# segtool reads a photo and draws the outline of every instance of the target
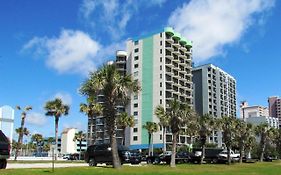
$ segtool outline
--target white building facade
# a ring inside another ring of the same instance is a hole
[[[6,105],[1,107],[0,108],[0,129],[9,139],[12,143],[13,138],[14,126],[14,109],[11,107]]]

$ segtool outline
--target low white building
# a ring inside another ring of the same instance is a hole
[[[74,141],[75,133],[77,133],[78,132],[76,128],[68,128],[64,129],[61,135],[61,148],[60,153],[63,154],[68,154],[79,153],[80,151],[80,143],[78,141]],[[81,144],[81,150],[82,152],[86,150],[87,148],[86,138]]]
[[[244,101],[242,103],[241,101],[240,108],[240,118],[244,120],[245,121],[249,118],[254,117],[258,117],[263,116],[267,117],[269,116],[269,112],[267,107],[265,107],[258,105],[249,106],[248,103],[249,102]]]
[[[258,125],[263,123],[267,123],[270,127],[277,128],[278,130],[279,126],[279,122],[278,118],[273,117],[259,116],[257,117],[250,117],[246,119],[246,122],[251,123],[254,125]]]
[[[9,139],[12,143],[13,138],[14,124],[14,109],[11,107],[6,105],[1,107],[0,108],[0,129]]]

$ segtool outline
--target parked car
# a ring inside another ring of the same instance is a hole
[[[223,150],[224,149],[216,148],[206,148],[205,151],[205,156],[204,161],[207,162],[213,163],[217,163],[221,160],[219,160],[219,156],[218,156]],[[190,155],[190,162],[195,163],[200,163],[202,154],[202,149],[200,148],[194,148],[192,153]]]
[[[7,160],[10,156],[10,143],[9,139],[5,136],[3,132],[0,129],[0,169],[5,169],[7,165]]]
[[[240,154],[238,154],[234,152],[231,150],[230,151],[230,157],[232,160],[233,161],[239,161]],[[227,161],[227,156],[228,158],[227,153],[228,155],[227,150],[225,150],[223,151],[219,154],[219,158],[222,159],[226,159]]]
[[[113,160],[111,150],[111,148],[109,144],[103,144],[99,145],[92,145],[88,147],[85,153],[85,162],[89,163],[89,166],[95,166],[98,164],[96,163],[101,163],[112,164]],[[135,152],[130,152],[130,150],[126,147],[122,145],[118,145],[118,152],[121,163],[135,163],[133,164],[140,163],[141,161],[141,157],[139,153]]]

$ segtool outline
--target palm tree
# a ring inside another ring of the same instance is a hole
[[[80,149],[79,154],[79,160],[81,160],[81,153],[82,145],[82,141],[86,139],[86,134],[82,132],[84,131],[78,131],[80,132],[76,133],[75,134],[73,141],[78,141],[79,143],[79,151]]]
[[[98,115],[102,113],[102,110],[103,108],[101,104],[94,102],[96,101],[92,98],[88,98],[87,100],[87,104],[83,103],[80,104],[80,112],[81,112],[85,113],[88,117],[89,119],[90,117],[90,133],[88,135],[89,145],[92,145],[94,143],[93,140],[94,139],[96,138],[93,138],[93,120],[96,113]]]
[[[163,139],[162,139],[163,141],[163,152],[166,152],[166,131],[169,126],[169,117],[167,116],[166,115],[164,107],[160,105],[158,105],[155,110],[155,115],[157,116],[159,120],[159,124],[162,128],[163,135],[162,133]]]
[[[148,131],[148,135],[149,151],[149,155],[152,155],[153,157],[153,133],[158,131],[158,127],[157,123],[153,122],[149,122],[148,120],[144,126],[143,124],[143,128],[147,130]]]
[[[55,119],[55,153],[55,160],[57,160],[58,142],[58,126],[59,120],[62,115],[68,115],[69,110],[69,106],[64,104],[60,98],[56,98],[56,99],[49,101],[46,102],[44,109],[46,110],[46,114],[45,115],[49,116],[53,116]]]
[[[167,119],[169,127],[171,128],[172,136],[173,136],[172,147],[172,153],[170,165],[172,167],[176,167],[175,163],[176,149],[177,139],[182,127],[184,127],[191,123],[192,123],[196,116],[194,112],[193,112],[188,104],[179,102],[176,98],[173,100],[168,102],[168,106],[165,111],[164,107],[159,106],[156,108],[157,114],[157,116],[161,116],[163,119],[164,117]]]
[[[28,111],[32,110],[32,107],[30,106],[26,106],[26,107],[22,109],[20,106],[16,106],[17,111],[18,110],[22,110],[21,117],[21,124],[20,128],[22,128],[18,131],[24,131],[24,127],[26,115]],[[23,132],[19,132],[18,142],[17,146],[18,146],[16,149],[15,156],[14,160],[17,160],[19,150],[23,140],[23,134],[24,134]]]
[[[247,141],[250,146],[251,144],[252,138],[251,138],[253,135],[253,128],[252,124],[246,122],[241,120],[237,120],[236,130],[240,133],[235,135],[235,139],[238,143],[239,150],[240,156],[239,162],[242,163],[242,158],[246,155],[243,155]]]
[[[260,156],[260,161],[262,162],[264,158],[265,148],[266,150],[266,144],[271,140],[269,139],[273,138],[275,132],[274,128],[269,127],[267,123],[263,123],[257,126],[256,127],[255,132],[256,130],[256,135],[260,137],[260,151],[261,149]]]
[[[31,141],[36,143],[37,153],[40,153],[41,155],[42,150],[39,148],[42,147],[43,136],[40,134],[33,134],[31,137]]]
[[[200,163],[202,164],[204,160],[205,156],[205,151],[207,138],[211,135],[216,127],[216,121],[213,117],[208,114],[206,114],[198,118],[198,129],[201,143],[202,147],[202,154]]]
[[[134,117],[132,115],[130,116],[125,112],[123,112],[118,116],[117,121],[117,126],[121,128],[123,130],[122,143],[124,146],[125,144],[125,131],[126,127],[134,127],[135,123],[134,121]]]
[[[224,116],[220,119],[219,120],[219,125],[223,133],[223,141],[225,144],[227,148],[227,161],[230,166],[231,163],[230,150],[234,143],[235,134],[237,122],[237,119],[233,117],[229,116]]]
[[[104,102],[103,115],[106,121],[107,131],[110,138],[110,142],[112,150],[113,164],[113,168],[120,168],[121,165],[118,154],[116,137],[117,123],[118,111],[116,107],[118,105],[125,105],[128,101],[131,93],[137,93],[140,88],[137,81],[134,81],[131,75],[120,75],[114,64],[105,65],[97,71],[93,73],[90,73],[90,77],[83,83],[80,89],[80,93],[88,97],[93,97],[98,94],[104,95]]]

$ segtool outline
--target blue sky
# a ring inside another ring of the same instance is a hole
[[[54,118],[45,117],[43,107],[45,102],[56,97],[60,97],[71,106],[70,114],[60,119],[60,133],[64,127],[75,127],[86,130],[87,119],[84,114],[79,113],[79,104],[86,99],[78,94],[78,89],[80,85],[86,78],[88,71],[95,70],[103,63],[114,58],[114,52],[118,49],[125,49],[125,41],[129,38],[149,33],[160,29],[166,26],[171,26],[187,38],[194,41],[194,60],[196,65],[212,63],[220,67],[235,77],[237,81],[238,102],[245,99],[251,104],[267,105],[267,96],[281,95],[280,67],[281,44],[280,24],[281,11],[280,2],[273,0],[191,0],[141,0],[137,1],[109,0],[78,0],[74,1],[62,0],[55,1],[51,0],[40,1],[34,0],[23,1],[11,0],[2,0],[0,6],[0,74],[1,78],[0,97],[0,105],[20,106],[32,105],[33,109],[27,118],[27,127],[34,133],[39,132],[46,136],[53,135]],[[19,127],[20,114],[17,110],[15,114],[15,127]]]

